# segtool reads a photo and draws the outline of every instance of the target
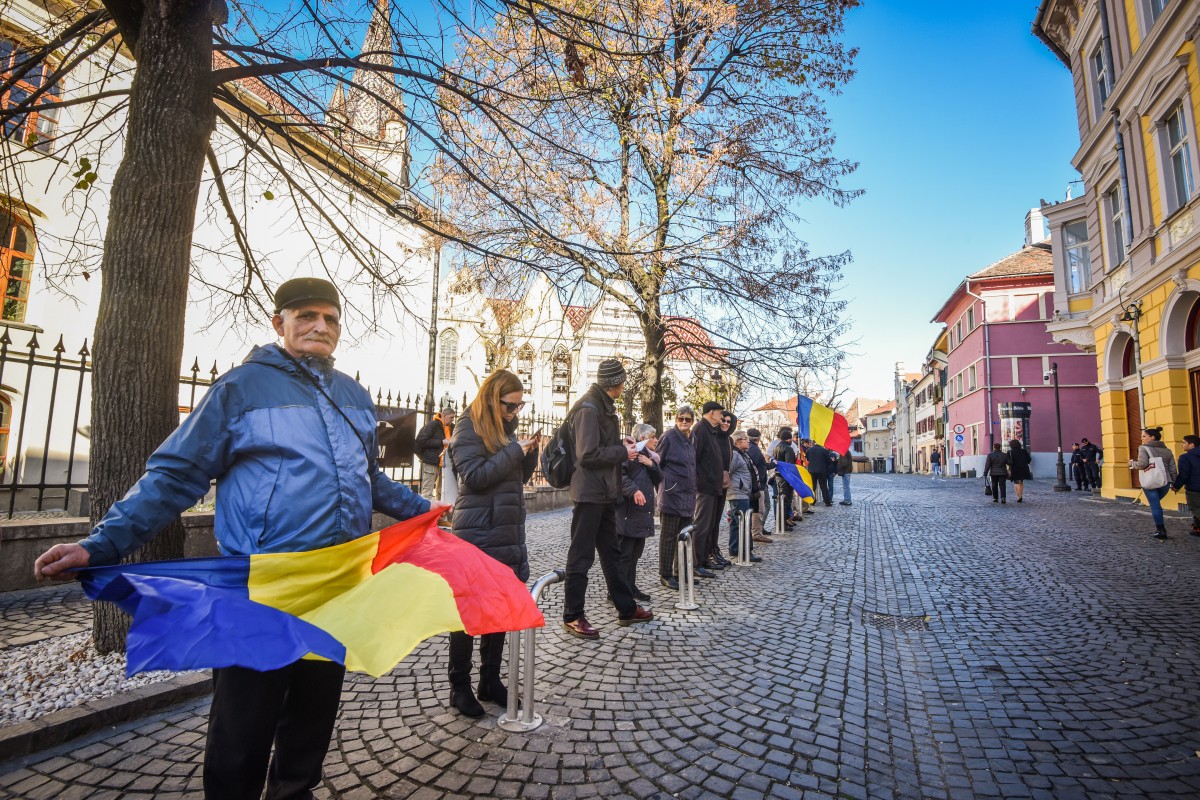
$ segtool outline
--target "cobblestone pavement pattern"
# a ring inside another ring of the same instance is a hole
[[[1048,481],[1032,484],[1025,504],[993,505],[973,481],[866,475],[854,477],[854,507],[821,508],[793,533],[758,548],[765,561],[701,583],[699,612],[678,612],[654,577],[655,549],[646,548],[639,583],[654,594],[655,622],[619,628],[594,569],[587,614],[603,635],[593,643],[570,638],[560,627],[562,587],[551,587],[543,598],[548,624],[538,635],[538,709],[549,722],[530,734],[509,734],[496,727],[497,712],[475,722],[447,712],[446,637],[435,637],[383,680],[351,676],[319,798],[464,797],[991,798],[1200,797],[1200,601],[1200,542],[1171,519],[1172,539],[1155,543],[1146,511],[1050,491]],[[207,700],[202,700],[0,767],[0,798],[176,797],[198,792]],[[569,511],[531,517],[529,535],[535,577],[563,564]]]

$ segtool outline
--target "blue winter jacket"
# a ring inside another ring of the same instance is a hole
[[[428,511],[429,502],[381,473],[377,461],[375,406],[366,390],[349,377],[329,367],[325,372],[313,360],[297,361],[276,345],[256,347],[241,365],[219,378],[192,412],[149,458],[146,472],[122,500],[113,505],[83,544],[93,565],[112,564],[150,539],[208,492],[211,480],[218,480],[214,535],[222,552],[229,555],[307,551],[343,543],[370,533],[373,508],[403,520]],[[320,385],[342,412],[316,387]]]

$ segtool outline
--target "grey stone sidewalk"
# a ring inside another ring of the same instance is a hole
[[[756,548],[765,561],[701,583],[699,612],[680,613],[654,577],[657,548],[647,547],[639,582],[654,595],[655,622],[618,628],[594,569],[587,616],[603,633],[599,642],[580,642],[560,630],[561,587],[550,587],[543,599],[548,626],[538,634],[537,708],[549,722],[529,735],[498,730],[498,709],[476,722],[447,711],[446,637],[429,640],[388,677],[351,676],[319,798],[456,797],[1001,798],[1200,797],[1200,539],[1187,536],[1185,522],[1170,519],[1171,540],[1156,543],[1146,510],[1051,492],[1048,481],[1031,484],[1026,504],[993,505],[976,482],[865,474],[854,478],[855,506],[821,508],[792,533]],[[197,797],[207,701],[202,699],[25,758],[0,763],[0,798]],[[563,566],[569,511],[533,516],[529,528],[534,575]]]

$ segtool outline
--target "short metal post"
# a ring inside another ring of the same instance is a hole
[[[739,545],[739,549],[736,564],[743,566],[747,566],[751,565],[750,554],[751,535],[750,520],[750,512],[747,511],[739,515],[737,532]]]
[[[677,565],[680,600],[674,604],[676,608],[682,610],[696,610],[700,606],[695,602],[694,591],[693,560],[691,547],[692,541],[691,535],[694,529],[694,525],[689,525],[682,529],[678,535],[677,542]]]
[[[782,535],[785,531],[786,520],[784,519],[785,507],[783,492],[782,489],[776,494],[775,523],[775,531],[776,535]]]
[[[536,729],[543,723],[543,718],[534,712],[535,650],[535,629],[530,628],[520,632],[524,641],[523,654],[518,637],[514,633],[510,639],[509,648],[509,688],[507,709],[497,722],[498,727],[509,732],[524,732]],[[565,580],[565,570],[554,570],[538,579],[530,590],[535,604],[540,600],[540,596],[545,587]],[[521,691],[523,707],[518,718],[518,704],[517,677],[519,673],[518,659],[524,655],[524,677]]]

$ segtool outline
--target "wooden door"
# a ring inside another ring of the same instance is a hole
[[[1200,434],[1200,369],[1194,369],[1189,372],[1190,395],[1191,403],[1191,411],[1193,426],[1191,433],[1196,434]]]
[[[1125,400],[1127,425],[1128,459],[1136,458],[1141,436],[1141,410],[1137,388],[1125,390]],[[1139,470],[1130,470],[1132,487],[1136,489],[1141,489],[1140,482]]]

